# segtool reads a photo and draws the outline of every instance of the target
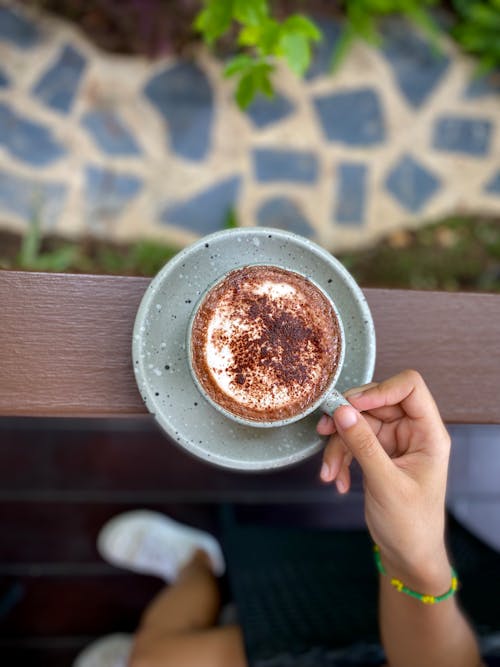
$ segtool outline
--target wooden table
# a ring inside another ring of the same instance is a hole
[[[130,352],[133,322],[141,298],[149,282],[148,278],[32,273],[0,271],[0,416],[104,417],[109,416],[136,416],[145,414],[145,408],[137,390],[132,369]],[[375,379],[381,380],[405,368],[413,367],[421,372],[435,396],[445,421],[451,423],[500,423],[500,295],[373,289],[365,289],[365,293],[374,317],[378,343]]]

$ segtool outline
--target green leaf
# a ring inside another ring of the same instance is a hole
[[[262,26],[244,26],[240,31],[238,37],[238,44],[241,46],[256,46],[260,42],[262,33]]]
[[[236,20],[246,26],[259,26],[266,18],[268,14],[268,4],[266,0],[234,0],[233,15]]]
[[[257,49],[261,55],[276,55],[276,51],[282,34],[282,27],[276,20],[267,18],[261,26],[259,38],[256,44]]]
[[[241,109],[245,110],[253,100],[257,91],[255,79],[252,72],[250,72],[240,78],[235,95],[237,103]]]
[[[498,11],[491,7],[479,4],[473,4],[470,10],[469,19],[479,27],[492,28],[497,23],[500,18]]]
[[[234,229],[239,227],[238,221],[235,208],[229,209],[225,218],[223,228],[226,229]]]
[[[269,98],[274,98],[274,90],[271,81],[267,72],[263,72],[259,79],[259,89],[263,94]]]
[[[285,20],[282,27],[285,32],[291,32],[298,33],[308,38],[313,41],[320,41],[322,38],[322,34],[315,24],[309,19],[302,15],[295,14]]]
[[[233,0],[207,0],[205,8],[196,16],[193,25],[195,29],[202,34],[204,40],[207,44],[211,45],[225,33],[228,31],[231,25],[233,16]]]
[[[470,0],[452,0],[452,3],[455,10],[459,13],[463,15],[466,15],[468,11],[469,7]]]
[[[223,74],[226,79],[236,74],[245,72],[254,67],[255,59],[248,55],[242,54],[232,58],[227,64],[224,70]]]
[[[136,242],[131,248],[127,259],[125,268],[129,271],[143,275],[155,275],[165,263],[173,257],[178,252],[178,248],[164,244],[154,240],[142,240]]]
[[[273,90],[269,75],[273,71],[273,67],[268,63],[264,61],[255,61],[251,69],[241,76],[237,88],[235,96],[238,104],[241,109],[246,109],[253,100],[259,91],[269,97],[273,97]]]
[[[72,245],[66,245],[51,252],[41,254],[37,259],[35,263],[35,268],[42,271],[47,271],[64,272],[75,263],[79,252],[77,247]]]
[[[40,223],[38,215],[34,215],[27,231],[24,235],[22,239],[20,251],[18,256],[18,260],[20,267],[28,269],[33,268],[39,255],[41,243],[41,236]]]
[[[286,59],[289,66],[297,75],[301,76],[307,69],[310,63],[311,57],[310,45],[307,37],[299,33],[289,33],[283,35],[280,41],[283,54]]]
[[[374,15],[364,12],[358,5],[348,6],[348,26],[352,29],[356,36],[363,38],[367,42],[375,44],[380,42],[380,36],[377,30]]]
[[[344,59],[349,49],[352,45],[355,39],[355,33],[351,26],[347,26],[342,32],[340,37],[332,53],[330,64],[330,70],[332,74],[339,69],[341,63]]]
[[[442,34],[439,25],[437,24],[429,13],[419,7],[409,13],[409,15],[412,21],[423,30],[429,40],[436,57],[443,54],[443,50],[441,44],[441,40]]]

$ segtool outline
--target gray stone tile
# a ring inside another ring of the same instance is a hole
[[[403,206],[409,211],[413,213],[419,213],[425,206],[429,200],[440,188],[440,179],[429,170],[421,165],[414,158],[409,155],[404,155],[392,169],[388,175],[385,184],[387,191]]]
[[[113,156],[136,156],[142,153],[135,139],[123,122],[116,114],[110,110],[97,109],[87,112],[81,119],[82,126],[90,133],[95,143],[105,154]]]
[[[236,205],[241,180],[241,176],[231,176],[187,200],[167,205],[160,216],[160,222],[181,227],[200,234],[206,234],[223,229],[229,215]]]
[[[407,22],[401,20],[387,21],[382,29],[384,40],[382,50],[393,71],[394,76],[402,94],[411,105],[416,108],[421,107],[433,92],[442,80],[450,64],[449,58],[443,54],[437,53],[434,46],[415,31]]]
[[[66,185],[62,183],[28,178],[11,173],[5,170],[0,170],[0,210],[11,213],[20,217],[29,223],[38,220],[42,226],[46,228],[55,225],[59,218],[66,199],[67,189]]]
[[[72,45],[68,44],[62,48],[56,61],[41,77],[33,89],[33,95],[50,108],[63,113],[69,113],[77,92],[81,77],[85,68],[86,60]]]
[[[40,37],[39,31],[36,25],[21,14],[7,7],[0,7],[0,40],[7,41],[21,48],[30,48],[36,45]]]
[[[303,151],[275,148],[264,149],[260,148],[253,151],[254,170],[256,178],[259,182],[274,182],[278,181],[287,182],[296,182],[310,184],[315,183],[318,177],[319,168],[316,154],[310,151]]]
[[[484,192],[488,194],[496,195],[500,196],[500,170],[498,170],[486,184],[484,188]]]
[[[4,88],[9,86],[10,83],[8,78],[4,71],[0,68],[0,88]]]
[[[332,142],[338,142],[352,146],[365,147],[382,143],[386,137],[386,130],[378,91],[374,88],[362,88],[343,92],[338,92],[322,96],[318,96],[313,99],[314,106],[319,118],[326,139]]]
[[[142,189],[143,183],[137,176],[92,165],[87,165],[85,172],[85,204],[87,224],[94,227],[113,220],[122,212],[125,207]]]
[[[259,95],[250,105],[246,111],[255,127],[260,128],[266,127],[284,119],[290,115],[294,110],[294,105],[284,96],[280,94],[275,94],[274,98],[269,98]]]
[[[480,157],[488,154],[490,150],[490,146],[493,128],[493,124],[489,119],[469,118],[454,116],[444,116],[436,120],[433,135],[433,147],[437,150],[459,153]]]
[[[300,209],[293,201],[286,197],[281,196],[269,199],[262,204],[258,210],[257,215],[257,221],[260,226],[277,228],[287,230],[309,238],[313,238],[316,232]]]
[[[53,136],[51,129],[40,123],[27,119],[11,109],[7,104],[0,102],[0,144],[14,157],[33,166],[43,166],[53,163],[66,154],[66,150]]]
[[[345,162],[338,165],[336,180],[336,205],[334,214],[334,218],[336,222],[342,225],[353,225],[358,226],[363,224],[365,218],[366,198],[366,184],[368,169],[366,164],[363,163]]]
[[[198,161],[206,157],[210,147],[211,134],[214,117],[214,105],[213,92],[208,79],[205,74],[196,64],[189,62],[179,62],[179,63],[153,76],[145,87],[144,92],[151,103],[167,122],[169,130],[167,140],[176,154],[186,159]]]

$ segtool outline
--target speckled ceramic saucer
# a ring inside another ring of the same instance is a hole
[[[345,361],[336,387],[341,391],[370,382],[375,362],[375,333],[371,314],[363,294],[352,277],[334,257],[317,245],[302,237],[280,230],[253,227],[222,231],[206,237],[183,250],[164,266],[150,284],[141,302],[135,321],[132,350],[134,368],[139,389],[147,407],[160,425],[180,446],[201,459],[229,469],[251,471],[275,469],[291,465],[316,453],[324,444],[324,439],[316,435],[315,426],[320,416],[318,412],[288,426],[263,429],[240,425],[219,413],[200,394],[191,376],[186,351],[186,333],[192,311],[204,290],[226,272],[243,265],[261,263],[274,264],[297,271],[311,278],[330,295],[337,307],[343,322],[346,341]]]

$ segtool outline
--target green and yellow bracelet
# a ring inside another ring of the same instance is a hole
[[[391,578],[390,583],[398,591],[418,600],[427,605],[432,605],[443,601],[449,598],[455,594],[458,588],[459,583],[456,571],[451,567],[451,585],[448,591],[442,595],[436,596],[419,593],[405,586],[403,582],[396,578]],[[388,575],[382,563],[380,553],[380,549],[378,545],[374,545],[374,558],[378,571],[383,575]]]

